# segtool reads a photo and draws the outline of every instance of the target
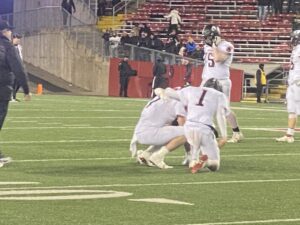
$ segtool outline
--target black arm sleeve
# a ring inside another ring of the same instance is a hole
[[[256,75],[256,80],[257,86],[261,85],[261,71],[259,70],[257,70]]]
[[[8,64],[11,70],[15,76],[19,83],[22,87],[25,95],[29,94],[29,90],[27,74],[25,71],[25,70],[20,58],[17,53],[15,48],[11,45],[12,46],[8,46],[6,50],[7,51],[6,58]]]

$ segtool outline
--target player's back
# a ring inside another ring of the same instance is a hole
[[[295,46],[292,52],[291,57],[291,62],[289,74],[289,84],[293,83],[293,81],[298,80],[300,80],[300,59],[299,61],[300,55],[300,44],[296,46]]]
[[[187,106],[188,109],[187,120],[188,123],[196,124],[199,123],[209,125],[213,125],[213,118],[219,108],[222,107],[227,108],[226,97],[224,94],[212,88],[204,87],[189,87],[182,90],[182,94],[183,100]]]
[[[204,66],[203,70],[202,77],[203,80],[207,80],[211,78],[222,79],[226,79],[230,77],[230,66],[232,62],[233,58],[233,53],[234,49],[233,45],[229,42],[222,40],[218,46],[216,48],[220,51],[229,55],[229,57],[223,62],[216,62],[213,55],[213,49],[211,46],[207,45],[204,46]]]
[[[171,124],[177,117],[179,115],[185,116],[185,110],[183,104],[173,99],[163,100],[158,97],[155,97],[155,98],[148,102],[148,103],[144,108],[141,114],[141,116],[138,123],[136,127],[136,131],[142,130],[148,127],[162,127],[167,125],[171,125]]]

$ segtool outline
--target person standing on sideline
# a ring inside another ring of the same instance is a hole
[[[126,55],[121,62],[119,64],[118,71],[119,69],[120,77],[120,89],[119,96],[122,97],[128,97],[127,92],[128,88],[129,78],[130,77],[133,70],[132,69],[128,62],[128,58]]]
[[[155,97],[154,90],[155,89],[159,87],[164,88],[166,85],[166,80],[164,76],[166,74],[167,70],[166,65],[164,64],[161,56],[157,56],[156,62],[153,67],[153,73],[152,90],[151,97],[153,98]]]
[[[230,79],[230,66],[233,60],[234,46],[229,42],[221,38],[221,33],[219,27],[212,24],[210,24],[205,26],[202,32],[204,36],[204,66],[202,74],[202,81],[201,86],[203,86],[208,79],[213,78],[217,79],[222,87],[223,92],[227,97],[228,105],[230,105],[230,98],[232,83]],[[226,118],[232,129],[233,133],[232,138],[227,141],[230,143],[237,143],[243,139],[243,135],[239,128],[238,122],[235,113],[231,110],[229,114],[226,117]]]
[[[21,47],[20,43],[22,36],[18,34],[14,34],[12,37],[12,43],[15,47],[19,57],[20,57],[21,61],[22,62],[23,62],[22,45]],[[13,88],[13,92],[11,102],[16,102],[20,100],[17,100],[16,95],[20,87],[20,86],[16,78],[14,80]]]
[[[290,67],[288,79],[288,87],[286,95],[287,102],[288,120],[288,128],[286,134],[282,137],[275,139],[279,142],[283,142],[294,143],[294,134],[297,121],[297,118],[300,114],[300,59],[299,61],[300,55],[300,30],[295,30],[291,35],[291,43],[293,48],[290,60]]]
[[[266,75],[264,71],[264,64],[259,64],[259,68],[256,73],[256,78],[257,94],[256,92],[257,96],[257,103],[261,103],[261,97],[263,90],[263,89],[266,85]]]
[[[73,0],[62,0],[61,6],[63,11],[63,25],[66,26],[71,26],[71,15],[76,12],[76,8]]]
[[[31,95],[29,91],[28,83],[27,79],[27,75],[24,68],[22,63],[14,47],[11,42],[12,37],[11,26],[9,26],[8,22],[0,20],[0,131],[2,127],[7,114],[9,102],[10,98],[11,100],[12,89],[14,77],[16,77],[19,83],[22,87],[25,95],[24,98],[26,100],[31,100]],[[0,167],[7,163],[11,161],[11,157],[5,157],[0,153]]]

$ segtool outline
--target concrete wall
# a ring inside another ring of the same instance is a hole
[[[63,32],[51,32],[47,31],[32,36],[24,37],[22,42],[23,48],[24,60],[29,63],[46,71],[74,85],[85,89],[92,92],[96,92],[96,94],[107,96],[108,94],[108,90],[109,62],[103,62],[101,58],[93,56],[84,46],[79,45],[72,40],[68,38],[67,34]]]
[[[39,8],[41,8],[49,6],[61,6],[61,4],[62,0],[14,0],[14,12],[21,12],[27,10],[31,10]],[[74,1],[76,8],[76,12],[73,16],[84,23],[85,24],[95,24],[97,20],[96,19],[94,12],[90,11],[87,4],[85,4],[83,0],[74,0]],[[47,15],[47,11],[43,9],[44,16],[45,18],[46,16],[49,21],[53,18],[53,12],[49,13],[49,15]]]

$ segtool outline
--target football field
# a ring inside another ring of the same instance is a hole
[[[276,143],[274,139],[284,134],[287,121],[285,106],[280,104],[259,104],[233,103],[232,107],[238,117],[245,139],[239,144],[227,144],[221,151],[221,167],[219,172],[200,172],[196,174],[190,174],[188,169],[181,165],[184,153],[182,147],[167,156],[166,163],[175,167],[173,169],[163,170],[138,165],[130,156],[129,145],[134,127],[146,100],[96,97],[43,95],[45,96],[34,96],[32,102],[11,103],[8,116],[1,132],[0,145],[2,151],[13,158],[13,162],[0,169],[0,225],[156,225],[220,225],[245,224],[300,225],[300,134],[298,128],[294,144]],[[146,146],[139,146],[141,150]]]

